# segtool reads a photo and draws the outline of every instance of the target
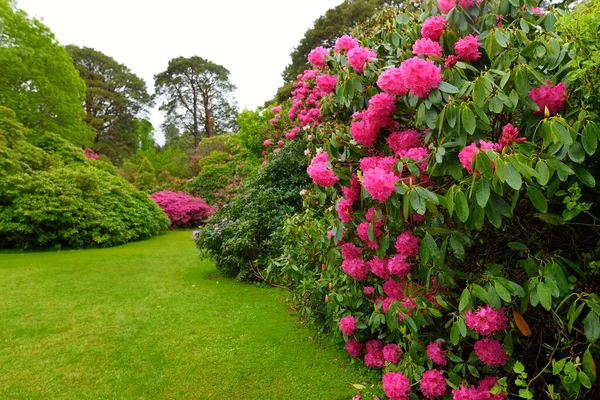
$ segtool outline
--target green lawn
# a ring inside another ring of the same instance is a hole
[[[321,399],[350,399],[357,391],[349,385],[362,381],[343,350],[316,343],[309,328],[302,327],[285,304],[283,291],[258,287],[223,278],[209,261],[200,261],[189,231],[181,231],[114,248],[52,253],[0,254],[0,399]]]

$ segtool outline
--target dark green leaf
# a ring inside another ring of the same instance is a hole
[[[467,309],[467,308],[471,308],[472,304],[471,298],[471,294],[468,288],[465,288],[462,293],[460,298],[459,307],[459,311],[461,312]]]
[[[598,316],[594,311],[590,311],[584,320],[584,332],[586,337],[590,343],[595,343],[600,337],[600,322]]]
[[[509,186],[512,188],[519,191],[522,185],[522,179],[520,173],[516,170],[512,164],[509,163],[505,165],[506,169],[506,180]]]
[[[592,122],[591,122],[586,125],[586,127],[582,134],[581,140],[583,147],[588,155],[593,155],[597,149],[598,143],[598,137],[594,128],[592,124],[596,125]]]
[[[544,282],[540,281],[537,286],[537,293],[540,303],[543,307],[545,309],[548,311],[551,309],[552,305],[552,297],[549,290]]]
[[[479,179],[475,184],[475,189],[477,202],[482,208],[486,206],[490,196],[490,189],[489,182],[484,179]]]
[[[439,83],[438,88],[440,91],[451,94],[454,94],[459,92],[458,88],[446,82],[443,81]]]
[[[465,131],[470,134],[474,134],[476,127],[476,123],[475,116],[471,109],[467,107],[466,107],[461,110],[461,121]]]
[[[507,303],[511,303],[511,296],[508,290],[501,284],[497,281],[494,282],[494,287],[499,297]]]
[[[596,183],[594,178],[586,169],[581,166],[577,165],[573,165],[573,168],[576,175],[579,180],[584,184],[589,187],[594,188]]]
[[[532,203],[540,212],[545,213],[548,211],[548,203],[546,197],[536,188],[532,186],[527,186],[527,194],[529,198]]]
[[[549,166],[557,171],[567,175],[573,175],[574,173],[573,169],[572,169],[565,164],[558,160],[554,159],[547,159],[546,162]]]
[[[461,222],[466,222],[469,217],[469,207],[466,196],[462,191],[459,191],[454,194],[454,200],[456,211],[458,217]]]
[[[544,161],[543,160],[539,160],[536,165],[536,170],[538,174],[538,178],[537,179],[539,184],[543,186],[547,184],[550,178],[550,173],[548,167]]]

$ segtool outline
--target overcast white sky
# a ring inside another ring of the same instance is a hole
[[[165,70],[170,59],[180,56],[199,56],[225,66],[231,73],[231,80],[238,88],[235,96],[241,109],[247,108],[252,109],[271,99],[282,82],[281,73],[289,61],[289,54],[317,18],[344,0],[304,0],[300,2],[286,0],[71,0],[17,0],[17,5],[29,14],[43,20],[63,45],[72,44],[91,47],[102,52],[128,67],[136,74],[146,81],[149,91],[153,92],[153,75]],[[159,127],[162,119],[158,111],[154,110],[151,119],[157,131],[155,135],[158,143],[164,142]]]

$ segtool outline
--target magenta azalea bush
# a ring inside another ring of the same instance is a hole
[[[305,207],[315,210],[290,218],[284,230],[288,236],[282,258],[274,260],[269,272],[291,288],[298,310],[324,332],[332,332],[344,341],[350,356],[360,359],[367,367],[383,371],[381,387],[362,390],[395,400],[418,399],[599,398],[595,361],[600,355],[600,310],[597,261],[600,250],[596,197],[596,177],[600,175],[595,155],[600,135],[597,110],[568,78],[575,45],[554,33],[558,12],[541,12],[534,2],[519,0],[423,0],[416,15],[387,9],[352,35],[339,38],[333,49],[316,49],[309,57],[313,67],[297,78],[289,115],[306,133],[312,189],[303,193]]]
[[[184,227],[196,227],[202,224],[215,210],[215,209],[204,202],[201,198],[193,196],[185,192],[175,192],[167,190],[151,194],[150,196],[168,216],[171,222],[171,228]]]

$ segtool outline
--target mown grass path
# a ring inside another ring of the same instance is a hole
[[[342,350],[319,344],[310,338],[311,331],[301,326],[284,303],[284,291],[265,289],[223,278],[209,261],[200,261],[188,231],[179,231],[115,248],[51,253],[0,254],[0,399],[349,399],[357,392],[349,385],[359,380]]]

